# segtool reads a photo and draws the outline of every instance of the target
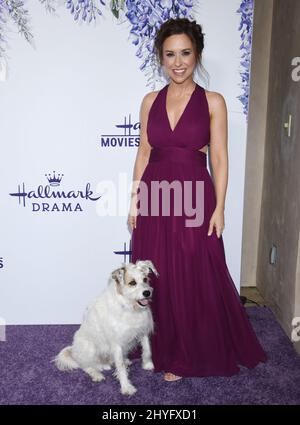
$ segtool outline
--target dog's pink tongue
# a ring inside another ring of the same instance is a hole
[[[144,298],[146,299],[141,299],[139,302],[143,305],[148,305],[149,301],[149,299],[148,299]]]

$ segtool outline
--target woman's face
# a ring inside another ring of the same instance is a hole
[[[196,58],[194,48],[191,39],[185,34],[178,34],[167,37],[163,44],[163,65],[165,70],[172,80],[178,82],[182,82],[188,78],[192,75],[196,66]]]

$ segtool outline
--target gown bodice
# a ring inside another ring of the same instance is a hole
[[[169,84],[165,85],[158,93],[151,107],[148,115],[147,130],[148,142],[153,147],[179,147],[194,150],[198,150],[210,144],[210,118],[208,104],[204,88],[196,83],[195,88],[190,98],[173,131],[172,131],[167,113],[166,101]]]

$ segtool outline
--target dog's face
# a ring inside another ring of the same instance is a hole
[[[149,275],[152,270],[157,277],[159,275],[151,261],[147,260],[148,261],[138,261],[135,263],[122,264],[124,265],[112,272],[111,276],[115,280],[118,293],[127,299],[132,304],[134,308],[139,308],[143,309],[148,307],[152,297],[153,288],[150,285],[150,279]]]

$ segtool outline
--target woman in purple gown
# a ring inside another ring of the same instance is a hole
[[[140,116],[141,129],[139,146],[134,169],[132,197],[128,223],[132,232],[131,248],[132,252],[131,261],[151,260],[159,273],[158,277],[153,275],[151,282],[154,289],[151,307],[154,321],[154,332],[150,337],[154,372],[164,371],[164,380],[173,381],[183,377],[210,376],[229,376],[239,372],[239,365],[252,368],[267,358],[254,332],[226,264],[222,235],[224,223],[225,196],[228,177],[227,132],[227,113],[225,101],[221,94],[207,91],[193,80],[193,74],[196,67],[201,64],[202,52],[204,46],[202,28],[197,22],[184,19],[171,19],[161,26],[156,36],[155,45],[159,60],[171,81],[160,90],[146,94],[142,102]],[[207,169],[207,148],[209,144],[213,179]],[[141,353],[140,346],[129,357],[134,358],[139,357]]]

